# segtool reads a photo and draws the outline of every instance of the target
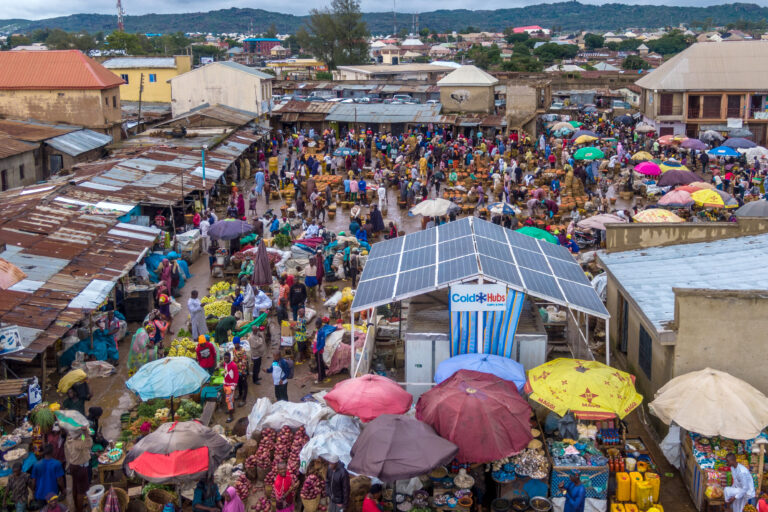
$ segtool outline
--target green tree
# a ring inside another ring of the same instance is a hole
[[[670,55],[678,53],[686,49],[689,45],[693,43],[693,38],[685,35],[678,30],[674,30],[657,39],[648,41],[646,44],[651,51],[664,55]]]
[[[494,44],[488,48],[481,45],[473,45],[467,53],[468,58],[472,59],[475,65],[480,68],[486,70],[490,69],[491,67],[498,66],[501,62],[501,53],[498,45]]]
[[[584,37],[584,43],[587,49],[595,49],[603,47],[605,38],[600,35],[591,33],[587,33]]]
[[[637,55],[629,55],[622,61],[621,67],[626,70],[645,70],[650,68],[649,63]]]
[[[430,34],[430,29],[425,27],[425,28],[420,29],[419,34],[422,38],[427,38]]]
[[[85,31],[80,32],[75,34],[71,34],[70,37],[71,45],[75,48],[86,54],[99,48],[100,45],[92,35]]]
[[[264,34],[265,39],[266,38],[276,38],[277,36],[277,28],[274,22],[273,24],[272,22]]]
[[[285,48],[289,49],[292,55],[299,54],[301,47],[297,38],[296,35],[291,34],[282,43]]]
[[[17,46],[28,45],[32,44],[32,40],[28,37],[24,35],[15,34],[8,37],[7,42],[7,46],[11,49]]]
[[[507,43],[512,44],[520,43],[524,42],[530,38],[529,34],[525,32],[520,33],[511,33],[505,37]]]
[[[297,37],[302,47],[309,51],[312,55],[326,63],[331,70],[340,65],[362,64],[368,60],[368,29],[366,24],[362,19],[359,2],[355,0],[332,0],[330,9],[318,10],[313,10],[305,28],[299,30]]]
[[[211,57],[215,60],[221,60],[225,54],[225,50],[216,46],[208,45],[194,45],[190,48],[192,49],[193,60],[194,64],[200,64],[200,57]]]
[[[578,54],[578,47],[575,45],[561,45],[553,43],[546,43],[535,49],[533,53],[544,63],[549,64],[566,59],[572,59]]]
[[[147,37],[143,35],[127,33],[122,31],[114,31],[107,36],[105,40],[105,48],[108,50],[123,51],[130,55],[144,55],[154,53],[152,44]]]
[[[48,34],[45,40],[45,43],[49,49],[56,50],[65,50],[73,47],[70,34],[60,29],[53,29]]]

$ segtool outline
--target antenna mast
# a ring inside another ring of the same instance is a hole
[[[397,26],[396,7],[396,0],[393,0],[393,37],[397,35]]]
[[[117,0],[116,4],[117,10],[117,20],[118,30],[120,31],[124,31],[124,18],[125,12],[122,6],[121,1],[122,0]]]

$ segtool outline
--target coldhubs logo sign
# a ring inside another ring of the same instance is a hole
[[[483,285],[456,285],[451,287],[449,295],[451,311],[504,311],[507,299],[507,289],[505,285],[501,284],[485,284]]]

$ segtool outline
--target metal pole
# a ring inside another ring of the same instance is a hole
[[[354,313],[350,308],[350,325],[351,347],[350,354],[351,352],[350,361],[350,378],[355,378],[355,348],[354,335],[355,331],[354,318]]]
[[[144,74],[141,72],[140,77],[139,98],[138,115],[136,129],[136,135],[138,135],[140,128],[141,119],[142,105],[143,82]]]
[[[203,190],[204,208],[207,210],[208,207],[207,198],[206,175],[205,170],[205,152],[207,148],[207,144],[202,145],[202,170]]]
[[[477,311],[477,348],[479,353],[485,353],[484,325],[484,315],[482,311]],[[478,279],[478,284],[482,286],[484,284],[484,280],[482,276]]]
[[[606,318],[605,323],[605,334],[606,356],[606,365],[610,366],[610,329],[610,318]]]

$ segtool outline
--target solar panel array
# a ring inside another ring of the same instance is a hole
[[[434,228],[373,244],[357,288],[352,308],[357,311],[443,288],[450,285],[482,276],[494,281],[506,284],[509,288],[599,317],[608,317],[608,312],[582,270],[566,248],[530,237],[474,217],[469,217]]]

